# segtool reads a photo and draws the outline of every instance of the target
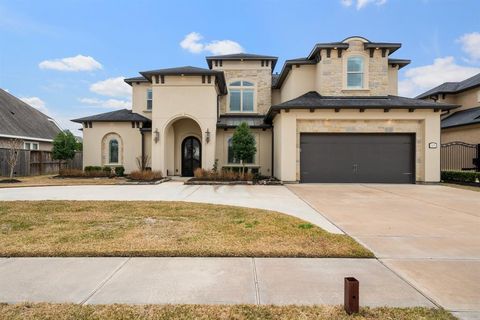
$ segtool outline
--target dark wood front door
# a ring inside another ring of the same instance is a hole
[[[182,143],[182,176],[185,176],[189,177],[193,176],[196,169],[201,167],[201,146],[200,142],[196,137],[191,136],[184,139]]]

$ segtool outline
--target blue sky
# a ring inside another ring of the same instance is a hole
[[[123,84],[122,77],[138,76],[138,71],[167,67],[189,65],[206,67],[204,57],[213,53],[229,53],[238,51],[279,56],[276,72],[280,70],[284,60],[307,55],[315,43],[338,41],[353,35],[363,36],[373,41],[401,42],[404,46],[391,57],[412,59],[412,64],[401,70],[400,94],[410,97],[444,81],[458,81],[480,72],[480,24],[478,20],[480,0],[298,0],[285,1],[269,0],[206,1],[42,0],[0,0],[0,87],[21,98],[53,117],[65,128],[75,128],[69,119],[131,106],[129,87]]]

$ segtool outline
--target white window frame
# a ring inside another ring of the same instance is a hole
[[[39,150],[39,143],[37,142],[28,141],[24,141],[24,149],[29,150],[31,150],[35,151]],[[35,144],[36,148],[33,148],[33,147]],[[28,148],[27,146],[28,144]]]
[[[153,89],[151,88],[147,88],[146,93],[146,111],[152,111],[153,107]],[[148,107],[148,102],[151,101],[151,108]],[[151,99],[149,99],[149,93],[151,93]]]
[[[350,90],[365,89],[365,57],[358,55],[352,55],[347,58],[346,67],[346,88]],[[348,81],[348,76],[351,74],[362,74],[361,81],[362,79],[361,86],[349,86]],[[361,71],[349,71],[348,68],[348,63],[351,59],[360,59],[362,63],[361,64]]]
[[[257,113],[257,86],[255,82],[250,80],[240,79],[233,79],[229,81],[229,85],[228,88],[230,93],[230,90],[239,90],[240,92],[240,110],[231,110],[230,105],[230,98],[231,98],[230,94],[228,95],[227,100],[227,107],[228,113],[236,113],[249,114],[253,114]],[[253,92],[253,110],[251,111],[244,111],[243,108],[243,90],[252,90]],[[238,86],[233,86],[230,84],[240,81],[242,85]],[[244,86],[243,83],[245,81],[253,84],[253,86]]]

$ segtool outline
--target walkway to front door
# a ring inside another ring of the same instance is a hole
[[[193,136],[189,136],[183,140],[182,145],[182,176],[186,176],[189,177],[193,176],[196,169],[201,167],[201,145],[199,139]]]

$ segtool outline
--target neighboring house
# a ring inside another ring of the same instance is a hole
[[[461,82],[450,82],[444,83],[416,97],[428,101],[441,102],[460,105],[459,108],[447,113],[443,118],[441,122],[441,139],[443,143],[458,141],[474,144],[480,144],[480,73]]]
[[[55,137],[61,130],[57,125],[53,119],[27,104],[4,90],[0,89],[0,148],[6,148],[10,139],[20,139],[23,144],[23,148],[29,150],[46,150],[50,151],[52,148],[52,142]]]
[[[206,57],[208,68],[183,67],[140,72],[141,76],[124,80],[132,86],[132,110],[121,110],[73,120],[83,124],[84,150],[84,165],[124,165],[127,172],[137,169],[136,159],[143,156],[151,159],[148,166],[169,175],[191,176],[197,167],[212,168],[216,158],[221,169],[241,166],[232,155],[231,138],[237,125],[244,121],[250,125],[257,143],[257,154],[247,166],[252,170],[288,182],[376,182],[413,183],[417,181],[436,182],[440,180],[440,113],[456,106],[397,96],[398,70],[409,64],[409,60],[393,59],[388,57],[402,46],[397,43],[376,43],[360,37],[351,37],[340,42],[316,44],[307,57],[285,61],[280,74],[271,74],[277,62],[277,57],[251,54],[236,54]]]

